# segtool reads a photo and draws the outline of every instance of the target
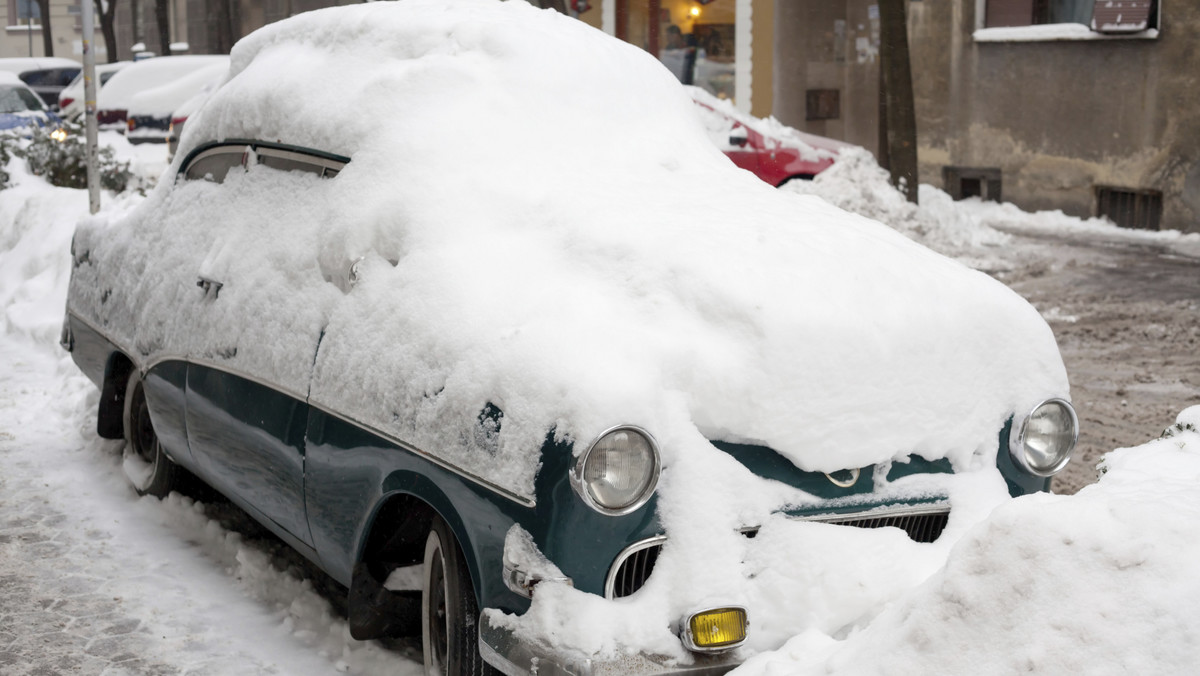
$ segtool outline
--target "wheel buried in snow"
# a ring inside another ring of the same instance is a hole
[[[421,615],[422,623],[422,644],[426,674],[452,676],[461,674],[481,676],[499,673],[482,659],[479,653],[477,623],[479,613],[467,564],[448,525],[440,518],[435,518],[426,541]]]
[[[161,498],[169,494],[178,482],[179,469],[165,454],[153,427],[141,377],[136,372],[130,376],[125,393],[124,421],[125,446],[122,465],[124,472],[139,495],[150,495]]]

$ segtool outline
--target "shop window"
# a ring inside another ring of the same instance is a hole
[[[1143,190],[1096,186],[1097,216],[1108,218],[1121,227],[1134,229],[1159,230],[1162,211],[1162,192],[1155,190]]]
[[[1111,33],[1136,32],[1158,27],[1158,0],[987,0],[984,21],[984,27],[1007,27],[1052,24],[1082,24],[1100,32]]]
[[[736,0],[616,0],[616,36],[655,55],[682,83],[698,86],[721,98],[733,99],[735,90],[735,72],[734,65]]]
[[[943,178],[945,190],[953,199],[958,200],[974,197],[987,201],[1001,201],[1001,170],[997,168],[983,168],[947,166],[943,168]]]

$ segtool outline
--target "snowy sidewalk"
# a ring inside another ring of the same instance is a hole
[[[163,502],[135,497],[119,467],[120,442],[99,442],[91,431],[97,392],[62,352],[6,337],[0,339],[0,467],[0,672],[6,676],[45,674],[121,675],[126,674],[280,674],[288,676],[339,672],[398,675],[419,673],[419,666],[376,645],[349,640],[343,620],[331,615],[327,602],[303,583],[269,566],[267,554],[242,544],[240,536],[221,529],[188,500],[175,496]]]

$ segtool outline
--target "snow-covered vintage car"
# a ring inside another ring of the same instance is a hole
[[[172,172],[136,210],[117,218],[94,217],[78,227],[63,343],[101,390],[98,434],[127,441],[124,467],[140,494],[164,495],[185,468],[221,491],[347,588],[349,629],[358,638],[420,632],[427,667],[434,673],[719,673],[802,632],[843,633],[936,569],[947,547],[1008,496],[1043,490],[1067,460],[1077,432],[1065,372],[1051,332],[1036,310],[993,279],[924,249],[883,225],[842,211],[816,198],[776,190],[735,166],[710,143],[690,97],[653,57],[561,14],[495,0],[406,0],[319,10],[268,26],[237,43],[227,79],[188,122]],[[422,590],[405,590],[395,581],[420,564]]]

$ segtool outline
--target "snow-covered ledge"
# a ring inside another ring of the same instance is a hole
[[[1076,23],[1062,23],[1025,26],[982,28],[975,30],[972,35],[975,42],[1034,42],[1057,41],[1091,41],[1141,39],[1158,39],[1159,31],[1153,28],[1131,33],[1099,33],[1082,24]]]

